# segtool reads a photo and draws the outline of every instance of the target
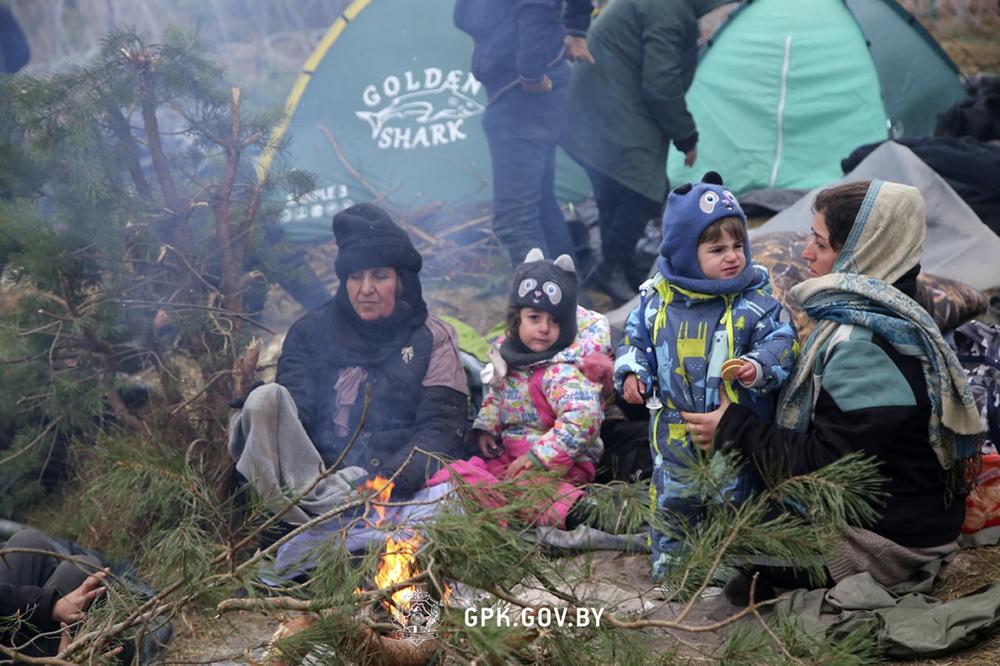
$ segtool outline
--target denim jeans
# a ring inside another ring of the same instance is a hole
[[[518,85],[503,93],[487,107],[483,117],[483,127],[487,137],[491,156],[493,180],[494,231],[509,253],[514,266],[520,264],[531,247],[540,247],[550,259],[562,254],[573,256],[573,242],[554,192],[556,146],[565,122],[568,105],[568,77],[549,72],[555,83],[550,93],[526,93]],[[568,64],[564,62],[551,69],[560,73],[564,66],[568,73]]]
[[[634,259],[636,245],[643,233],[649,220],[660,216],[663,201],[655,201],[625,186],[596,169],[585,165],[585,169],[591,181],[599,213],[598,222],[601,232],[602,254],[606,262],[627,267]]]

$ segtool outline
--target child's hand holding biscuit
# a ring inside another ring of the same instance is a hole
[[[721,371],[721,378],[725,381],[730,382],[736,380],[745,386],[752,386],[757,378],[757,373],[756,364],[744,358],[731,359],[723,363]]]

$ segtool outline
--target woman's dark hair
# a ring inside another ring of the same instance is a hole
[[[869,189],[872,181],[857,181],[825,189],[818,194],[813,205],[814,212],[823,214],[830,236],[830,243],[833,250],[837,251],[841,250],[849,235]]]
[[[746,230],[742,220],[738,217],[732,216],[728,216],[719,219],[712,223],[702,231],[698,241],[699,245],[705,243],[712,243],[721,239],[724,233],[728,234],[735,241],[746,243],[747,237]]]

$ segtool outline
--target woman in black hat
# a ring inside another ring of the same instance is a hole
[[[281,518],[297,525],[336,506],[364,475],[388,477],[398,472],[392,497],[410,497],[438,467],[435,461],[419,452],[399,471],[414,449],[455,457],[460,455],[467,415],[467,386],[452,328],[427,313],[418,274],[423,262],[406,233],[394,223],[383,209],[370,204],[357,204],[337,214],[332,223],[339,250],[334,267],[342,283],[331,302],[296,321],[289,330],[278,363],[276,383],[262,386],[249,393],[242,410],[231,419],[229,448],[239,471],[266,497],[296,495],[313,485],[320,470],[342,458],[340,469],[316,484]]]

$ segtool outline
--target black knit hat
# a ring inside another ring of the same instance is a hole
[[[406,232],[394,223],[385,210],[368,202],[354,205],[334,215],[332,225],[338,248],[338,253],[335,263],[335,272],[342,281],[352,273],[363,269],[388,266],[401,270],[419,271],[422,266],[422,257],[416,250]]]
[[[509,302],[511,308],[532,308],[545,311],[551,314],[560,327],[560,335],[553,347],[554,350],[560,350],[571,344],[577,333],[576,309],[577,305],[577,277],[573,260],[567,255],[561,255],[554,261],[544,259],[542,251],[536,248],[529,252],[522,263],[514,269],[512,290]]]

